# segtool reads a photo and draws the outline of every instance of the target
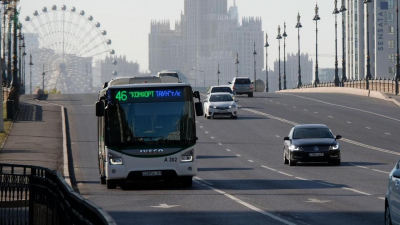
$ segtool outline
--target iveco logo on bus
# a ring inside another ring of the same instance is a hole
[[[143,149],[139,151],[141,153],[139,154],[145,155],[160,154],[162,154],[164,150],[162,149]]]

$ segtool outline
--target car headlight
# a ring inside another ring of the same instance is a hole
[[[209,108],[216,109],[218,107],[214,106],[209,106]]]
[[[187,151],[181,155],[181,162],[193,162],[194,158],[194,149],[190,149],[192,150]]]
[[[231,105],[230,104],[229,109],[233,108],[233,105]]]
[[[123,165],[123,161],[121,157],[115,157],[114,155],[110,154],[109,155],[109,161],[111,165]]]
[[[336,145],[330,146],[330,150],[336,150],[340,149],[340,145],[338,144]]]
[[[299,151],[300,149],[300,147],[294,145],[290,145],[289,148],[289,150],[295,151]]]

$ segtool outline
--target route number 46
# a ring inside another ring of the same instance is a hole
[[[117,99],[120,101],[126,101],[127,99],[127,91],[119,91],[116,96],[116,100]]]

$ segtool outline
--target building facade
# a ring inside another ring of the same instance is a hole
[[[218,70],[218,64],[220,64],[220,84],[225,84],[236,76],[236,55],[239,54],[239,76],[246,76],[254,79],[254,70],[256,69],[257,78],[265,79],[265,74],[261,73],[264,66],[264,44],[261,18],[242,18],[241,25],[239,21],[239,13],[236,3],[228,9],[227,0],[185,0],[184,5],[184,11],[181,15],[181,20],[175,23],[175,29],[171,29],[169,21],[153,21],[151,25],[151,32],[149,35],[149,69],[153,75],[164,69],[176,69],[182,71],[189,79],[192,85],[202,85],[209,86],[218,84],[217,74]],[[254,68],[254,46],[255,44],[256,58],[256,67]]]
[[[348,79],[362,79],[366,77],[367,54],[367,26],[366,15],[368,5],[369,19],[369,42],[371,65],[371,74],[373,78],[387,78],[391,79],[395,77],[396,37],[396,9],[394,0],[375,0],[369,4],[365,4],[360,0],[346,0],[346,6],[348,10],[346,13],[346,34],[347,38],[346,49],[346,71]]]

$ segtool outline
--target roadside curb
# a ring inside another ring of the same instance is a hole
[[[287,93],[329,93],[346,94],[362,96],[374,98],[392,102],[393,103],[398,106],[400,106],[400,102],[395,99],[388,97],[386,93],[375,91],[359,89],[342,87],[320,87],[318,88],[310,88],[298,89],[286,90],[276,91],[276,93],[284,94]]]
[[[6,134],[6,136],[3,142],[2,144],[1,142],[0,151],[4,149],[3,148],[11,132],[12,128],[14,124],[14,122],[12,121],[10,126],[10,130],[8,134]]]

